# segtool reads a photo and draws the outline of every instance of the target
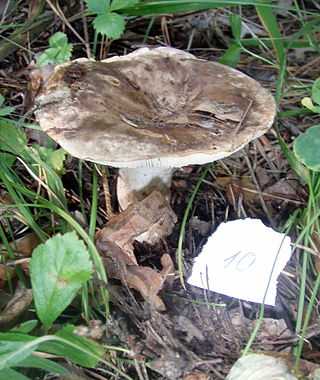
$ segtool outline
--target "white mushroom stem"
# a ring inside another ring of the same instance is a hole
[[[150,194],[154,190],[159,190],[165,197],[168,201],[170,198],[170,189],[172,177],[175,168],[155,168],[157,167],[149,168],[145,167],[143,168],[120,168],[119,171],[117,185],[117,195],[120,208],[123,210],[135,202],[140,201]]]

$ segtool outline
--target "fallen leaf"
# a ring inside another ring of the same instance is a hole
[[[229,204],[235,204],[242,193],[244,201],[251,201],[256,197],[257,193],[257,189],[255,185],[251,181],[250,177],[217,177],[217,183],[221,186],[225,187],[227,191],[226,193],[226,197]]]
[[[157,295],[165,282],[172,283],[174,276],[174,267],[171,259],[168,254],[164,254],[161,259],[161,261],[163,268],[161,272],[146,266],[140,266],[129,261],[127,255],[115,242],[104,240],[103,250],[97,241],[97,247],[100,252],[105,258],[105,264],[108,277],[118,278],[124,285],[135,289],[140,292],[142,296],[158,310],[165,310],[165,306],[162,300]]]
[[[9,328],[16,322],[19,317],[29,306],[33,299],[32,290],[25,288],[23,284],[19,283],[17,287],[13,296],[7,304],[3,311],[0,312],[0,329],[5,330]]]
[[[133,244],[134,240],[143,241],[147,241],[150,245],[170,234],[177,219],[175,214],[161,192],[157,191],[153,191],[150,195],[141,201],[130,206],[125,210],[111,219],[104,228],[97,233],[96,237],[97,243],[103,251],[103,240],[115,242],[127,255],[130,264],[137,264],[136,259],[133,253]]]

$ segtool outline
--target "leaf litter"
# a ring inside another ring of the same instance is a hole
[[[173,226],[173,233],[153,246],[134,243],[135,239],[153,225],[153,219],[142,220],[139,210],[133,208],[128,218],[139,218],[132,224],[127,224],[122,235],[119,227],[125,218],[121,216],[105,225],[104,203],[100,201],[98,213],[98,223],[100,230],[97,235],[97,245],[106,245],[100,249],[108,267],[113,268],[115,279],[110,281],[111,308],[110,323],[104,337],[104,342],[128,347],[142,369],[145,359],[154,371],[149,373],[151,379],[170,379],[181,378],[185,380],[222,379],[239,356],[248,339],[258,314],[258,305],[233,300],[202,290],[189,287],[185,290],[175,278],[172,271],[179,230],[179,222]],[[261,191],[268,212],[275,225],[281,226],[289,215],[305,202],[305,189],[298,180],[293,187],[288,177],[290,170],[279,150],[275,136],[272,132],[255,143],[251,144],[248,150],[215,164],[197,194],[186,230],[183,262],[186,273],[190,272],[193,258],[197,255],[210,232],[223,221],[250,216],[268,220],[260,198],[252,193]],[[221,8],[196,14],[165,16],[155,20],[154,28],[147,41],[152,44],[163,44],[164,34],[176,48],[188,49],[200,57],[217,60],[221,46],[225,47],[230,37],[229,11]],[[267,308],[265,322],[252,348],[290,352],[297,339],[291,328],[295,319],[299,289],[297,273],[301,270],[298,258],[300,247],[285,271],[290,275],[280,275],[279,298],[275,308]],[[26,92],[27,80],[24,75],[30,62],[16,51],[1,62],[0,80],[4,90],[3,95],[8,96],[13,107],[21,104],[21,91]],[[195,165],[186,171],[177,170],[173,181],[171,206],[180,222],[187,202],[201,171]],[[120,54],[141,44],[147,23],[144,18],[129,20],[125,38],[113,42],[110,52]],[[291,74],[299,76],[299,80],[309,80],[316,78],[318,66],[313,63],[315,52],[296,50],[289,58]],[[244,55],[241,59],[239,67],[246,72],[260,77],[266,87],[275,88],[275,72],[252,58]],[[280,120],[280,126],[283,137],[290,144],[293,136],[314,123],[312,116],[301,115]],[[63,24],[56,19],[56,25],[37,37],[31,44],[32,49],[38,44],[46,45],[49,36]],[[291,110],[293,104],[298,104],[299,97],[294,98],[287,86],[281,106],[284,111]],[[73,208],[80,207],[74,184],[64,182]],[[246,25],[261,25],[254,12],[245,9]],[[315,345],[319,344],[315,336],[319,333],[316,323],[309,327],[308,337]],[[250,159],[261,189],[254,183],[245,155]],[[310,365],[318,351],[305,351],[306,362]],[[297,28],[291,17],[286,27],[294,32]],[[212,306],[218,302],[228,302],[228,308]],[[65,167],[71,171],[78,170],[68,162]],[[90,168],[86,168],[85,176],[90,183]],[[101,55],[106,54],[111,45],[105,45]],[[84,55],[76,45],[75,56]],[[63,4],[67,15],[72,10]],[[298,53],[303,55],[303,60],[297,61]],[[313,372],[313,368],[304,372],[305,376]],[[307,285],[307,297],[312,293]],[[159,313],[159,309],[165,306],[166,310]],[[225,178],[219,184],[216,179]],[[76,28],[82,28],[79,21]],[[176,219],[172,213],[171,222]],[[164,265],[161,270],[161,256]],[[163,289],[165,282],[169,288]],[[26,175],[22,168],[17,169]],[[19,225],[13,232],[19,231]],[[140,223],[145,225],[140,230]]]

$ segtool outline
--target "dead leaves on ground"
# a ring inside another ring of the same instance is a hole
[[[104,258],[108,276],[120,279],[123,284],[140,292],[145,299],[158,310],[164,310],[165,306],[158,293],[165,283],[172,284],[174,277],[174,266],[171,257],[167,254],[162,255],[161,260],[162,270],[159,271],[150,267],[142,266],[138,265],[134,252],[133,243],[135,240],[152,242],[153,244],[171,233],[176,220],[176,216],[168,203],[159,191],[155,191],[143,200],[128,207],[125,211],[111,219],[104,228],[97,233],[96,240],[96,245],[101,254]]]

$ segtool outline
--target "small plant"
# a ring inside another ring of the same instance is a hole
[[[304,106],[310,110],[315,113],[320,113],[320,78],[319,78],[315,80],[313,84],[311,93],[311,97],[304,97],[301,102]]]
[[[296,138],[294,144],[294,152],[296,156],[305,166],[314,171],[320,171],[320,125],[316,125],[311,127],[305,132]],[[311,97],[304,97],[301,102],[304,106],[310,110],[315,113],[320,113],[320,77],[314,81],[311,93]]]
[[[96,16],[93,20],[93,25],[96,31],[101,34],[106,36],[111,39],[116,39],[120,38],[125,28],[125,21],[124,17],[115,12],[132,6],[139,2],[139,0],[113,0],[110,5],[110,0],[85,0],[88,7]]]
[[[71,232],[64,235],[57,235],[47,240],[45,244],[39,245],[33,252],[30,264],[30,272],[36,310],[38,316],[45,328],[49,328],[55,320],[72,301],[81,287],[90,278],[92,271],[92,264],[89,258],[89,253],[83,242],[78,239],[75,232]]]
[[[50,63],[59,64],[70,60],[73,48],[73,46],[68,43],[68,39],[65,33],[58,32],[50,37],[49,42],[49,48],[42,53],[37,61],[36,67],[39,68],[43,67]]]

